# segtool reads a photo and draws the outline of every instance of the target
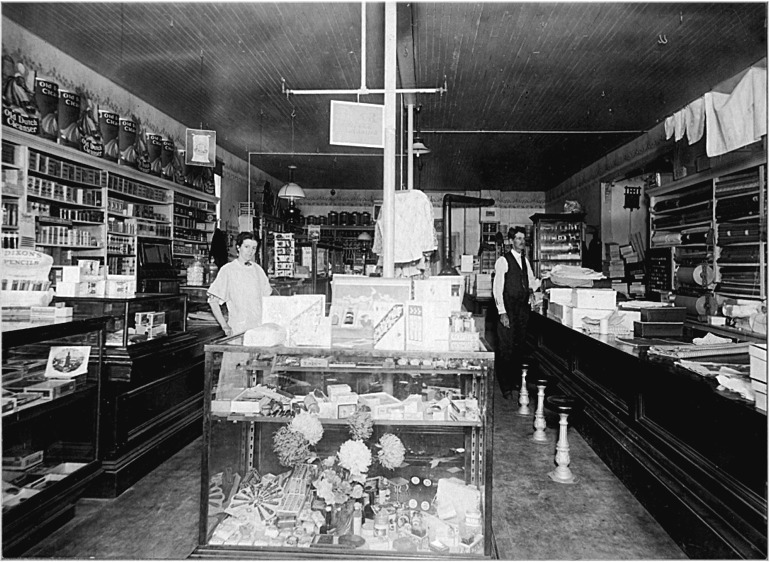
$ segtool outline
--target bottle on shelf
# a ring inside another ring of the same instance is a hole
[[[209,285],[214,282],[218,273],[218,267],[215,262],[214,257],[210,257],[208,265],[207,276],[207,282]]]
[[[205,268],[201,260],[200,256],[196,256],[195,260],[187,267],[187,285],[192,286],[200,286],[204,285]]]

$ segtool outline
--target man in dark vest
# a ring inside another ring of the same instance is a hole
[[[513,248],[498,259],[495,264],[495,277],[493,283],[493,293],[499,316],[497,333],[496,373],[504,398],[511,399],[513,390],[519,378],[531,302],[534,298],[534,291],[540,287],[540,281],[533,273],[525,252],[526,234],[523,227],[509,228],[508,238],[512,240]]]

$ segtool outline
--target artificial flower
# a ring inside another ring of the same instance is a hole
[[[300,432],[294,431],[286,424],[276,432],[273,437],[273,448],[281,465],[287,467],[293,467],[303,463],[311,456],[311,452],[309,448],[309,442]]]
[[[304,411],[302,411],[295,416],[290,425],[290,427],[293,431],[301,433],[309,443],[312,446],[316,445],[321,439],[324,432],[322,424],[316,416]]]
[[[368,439],[371,437],[373,430],[373,420],[370,412],[361,408],[360,408],[346,420],[350,429],[350,433],[353,439],[361,441]]]
[[[362,441],[348,440],[340,446],[338,454],[339,464],[353,474],[361,474],[367,472],[372,460],[371,453],[367,446]]]
[[[378,460],[386,469],[393,470],[403,463],[405,456],[405,449],[403,444],[399,438],[395,435],[390,433],[385,433],[380,439],[378,445],[380,449],[378,452]]]

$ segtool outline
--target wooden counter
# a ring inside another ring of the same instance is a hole
[[[530,320],[530,342],[538,365],[545,372],[557,376],[558,392],[581,398],[585,408],[570,421],[597,453],[637,498],[656,518],[689,557],[696,558],[767,558],[767,417],[735,394],[717,390],[717,382],[675,366],[671,362],[648,360],[645,349],[617,342],[613,336],[594,336],[573,330],[534,311]]]

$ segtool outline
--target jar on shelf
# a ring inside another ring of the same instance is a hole
[[[197,256],[193,262],[187,267],[187,285],[192,286],[200,286],[204,285],[205,269],[200,256]]]
[[[337,212],[335,211],[330,211],[327,216],[328,218],[328,223],[329,225],[333,225],[335,226],[339,224],[339,216]]]

